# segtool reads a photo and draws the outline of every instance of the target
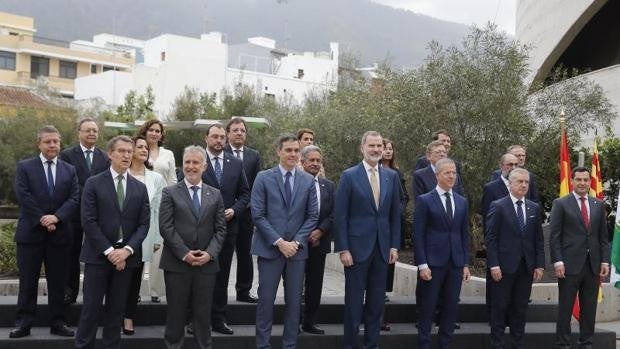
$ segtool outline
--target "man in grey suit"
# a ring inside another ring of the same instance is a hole
[[[252,242],[251,252],[258,257],[259,284],[256,317],[256,347],[260,349],[271,348],[270,342],[273,317],[273,307],[280,279],[284,278],[286,305],[283,338],[283,349],[295,348],[299,330],[300,310],[305,264],[308,254],[308,235],[316,227],[318,218],[317,199],[313,177],[309,174],[298,170],[296,166],[299,159],[300,143],[294,135],[285,134],[278,138],[277,151],[280,160],[278,166],[259,173],[254,183],[251,196],[251,211],[256,229]]]
[[[574,300],[578,292],[580,309],[579,320],[580,327],[579,348],[592,348],[597,302],[597,296],[599,284],[609,273],[610,254],[606,222],[605,204],[600,200],[588,196],[591,181],[589,169],[582,167],[577,167],[573,169],[571,178],[573,189],[571,193],[555,200],[551,212],[551,223],[550,248],[551,258],[558,281],[558,313],[556,327],[556,341],[558,348],[571,348],[571,314]]]
[[[165,334],[165,343],[168,348],[182,348],[184,338],[184,327],[190,306],[193,316],[194,336],[200,348],[211,348],[211,315],[212,297],[217,273],[219,269],[218,256],[226,235],[226,226],[223,200],[218,190],[203,183],[202,175],[207,165],[207,156],[203,148],[196,146],[189,146],[184,149],[183,160],[184,181],[163,189],[160,210],[160,232],[164,240],[164,245],[160,265],[164,272],[168,307]]]

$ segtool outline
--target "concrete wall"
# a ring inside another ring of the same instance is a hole
[[[100,97],[109,105],[119,105],[123,103],[125,95],[133,88],[133,74],[128,72],[110,71],[98,74],[90,75],[75,79],[75,93],[74,98],[78,100],[83,99],[87,99],[95,97]]]

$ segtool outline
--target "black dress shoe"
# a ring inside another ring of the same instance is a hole
[[[56,325],[51,327],[50,329],[50,333],[56,335],[66,337],[73,337],[76,333],[65,324],[59,324],[61,325]]]
[[[186,327],[186,331],[188,335],[194,335],[193,324],[192,322],[189,322]]]
[[[12,330],[11,330],[9,334],[9,338],[19,338],[27,336],[31,335],[30,334],[30,328],[16,328]]]
[[[303,325],[302,326],[302,330],[305,332],[313,334],[322,335],[326,332],[318,326],[314,324],[305,324]]]
[[[249,303],[258,303],[258,298],[251,296],[253,295],[247,294],[245,295],[237,295],[237,301]]]
[[[154,303],[159,303],[161,302],[159,298],[160,297],[151,297],[151,302]]]
[[[391,328],[389,324],[387,323],[382,323],[380,329],[382,331],[391,331]]]
[[[454,329],[456,329],[454,330],[461,329],[461,327],[460,323],[456,322],[455,323]]]
[[[231,335],[235,332],[224,322],[220,322],[222,323],[213,324],[212,327],[212,331],[227,335]]]
[[[122,332],[124,335],[131,336],[135,334],[135,330],[133,329],[126,329],[124,326],[122,329]]]

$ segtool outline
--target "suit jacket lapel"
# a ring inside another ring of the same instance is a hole
[[[77,162],[77,167],[78,166],[86,173],[92,174],[88,167],[85,156],[80,145],[78,144],[79,145],[75,146],[73,150],[77,159],[81,159],[81,160]],[[93,151],[91,160],[92,160],[93,167],[94,165],[95,152]]]
[[[207,156],[207,160],[208,164],[207,165],[207,169],[204,174],[207,178],[209,181],[209,185],[216,188],[220,189],[220,186],[215,175],[215,171],[213,168],[213,163],[211,162],[211,158],[208,153]],[[222,169],[222,173],[224,172]]]
[[[574,214],[578,217],[586,233],[589,233],[589,230],[585,223],[581,214],[581,209],[578,202],[575,198],[571,191],[567,196],[568,202],[569,200],[569,205],[570,209],[572,209]],[[591,203],[590,205],[590,218],[592,215],[592,209],[593,205]],[[590,204],[590,200],[588,197],[588,201]]]
[[[369,200],[370,205],[374,208],[375,211],[377,211],[377,208],[375,204],[374,199],[372,192],[372,190],[365,167],[363,163],[358,164],[358,176],[359,178],[358,182],[360,186],[361,186],[365,193],[365,198],[366,196]]]
[[[382,207],[385,203],[388,191],[391,186],[390,185],[390,181],[387,175],[387,171],[381,166],[378,166],[379,178],[380,183],[379,187],[380,193],[379,207]]]
[[[118,212],[122,212],[122,211],[119,205],[117,197],[116,186],[117,182],[116,181],[112,176],[109,170],[105,173],[105,176],[110,184],[111,185],[111,189],[109,192],[113,199],[114,204]],[[124,182],[125,186],[128,184]],[[125,197],[127,196],[126,194]]]
[[[451,227],[452,220],[448,216],[444,206],[438,192],[434,189],[433,188],[432,195],[433,199],[436,205],[440,211],[445,222],[448,227]],[[455,215],[455,212],[453,212],[453,215]],[[456,207],[456,202],[455,204],[455,209]]]
[[[286,197],[284,189],[284,185],[281,173],[278,165],[273,170],[273,177],[280,191],[280,192],[282,199],[286,207],[287,202],[286,201]]]
[[[201,207],[200,209],[198,221],[202,220],[205,214],[207,206],[207,202],[210,198],[210,194],[207,189],[206,185],[203,183],[201,190]]]

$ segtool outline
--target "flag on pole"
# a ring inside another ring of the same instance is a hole
[[[611,270],[610,283],[613,283],[615,287],[620,289],[620,194],[619,192],[618,205],[616,212],[616,216],[615,225],[612,243],[611,264]]]
[[[559,197],[569,194],[572,190],[572,186],[570,180],[570,173],[571,169],[570,164],[570,156],[567,137],[566,130],[564,127],[562,130],[560,149],[560,158],[559,162],[560,170],[560,184]]]
[[[591,177],[591,182],[589,194],[590,196],[595,197],[601,200],[604,200],[603,186],[602,184],[601,169],[599,161],[599,157],[597,147],[597,142],[595,138],[592,158]]]

